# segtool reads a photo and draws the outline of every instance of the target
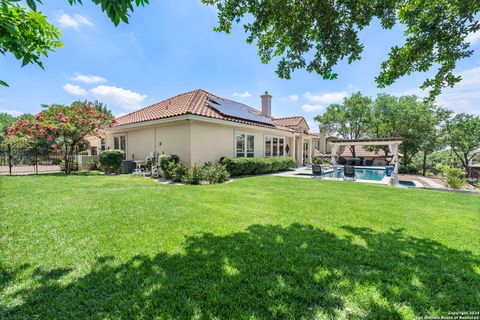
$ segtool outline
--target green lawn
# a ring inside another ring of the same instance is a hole
[[[0,177],[0,319],[191,319],[412,319],[418,316],[445,314],[450,311],[480,311],[480,197],[476,195],[395,188],[368,184],[265,176],[240,179],[223,185],[203,186],[162,185],[146,178],[127,176],[77,175],[72,176],[48,175],[21,177]]]

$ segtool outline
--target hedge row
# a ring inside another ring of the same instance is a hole
[[[226,167],[229,172],[232,176],[246,175],[250,175],[268,173],[285,170],[295,167],[296,163],[291,157],[271,157],[269,158],[225,158],[221,161]]]

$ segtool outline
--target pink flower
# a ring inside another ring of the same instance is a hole
[[[49,140],[52,140],[53,138],[53,136],[51,135],[47,135],[47,139]]]

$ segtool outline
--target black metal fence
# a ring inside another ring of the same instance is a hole
[[[59,150],[51,150],[47,152],[41,152],[35,149],[16,148],[12,146],[7,146],[0,149],[0,175],[12,175],[35,174],[53,172],[60,172],[62,161],[64,157],[64,153]]]

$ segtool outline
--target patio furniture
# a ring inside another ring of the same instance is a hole
[[[360,157],[358,158],[359,160],[359,164],[357,165],[362,166],[363,166],[364,162],[364,157]]]
[[[357,164],[358,162],[358,158],[350,158],[349,157],[348,162],[347,164],[352,166],[359,165]]]
[[[366,160],[365,161],[365,165],[368,166],[372,166],[374,161],[373,159],[368,159]]]
[[[355,167],[356,166],[349,165],[345,165],[344,168],[344,180],[350,179],[355,181],[356,180]]]
[[[323,174],[322,166],[318,164],[313,164],[312,167],[312,172],[314,176],[318,176]]]
[[[347,164],[347,160],[343,157],[339,157],[338,160],[338,164],[342,165],[346,165]]]

